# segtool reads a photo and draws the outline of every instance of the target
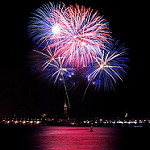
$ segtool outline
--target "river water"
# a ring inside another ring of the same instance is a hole
[[[90,127],[58,127],[42,126],[39,126],[35,127],[6,127],[0,128],[1,146],[2,147],[3,145],[3,149],[1,147],[0,149],[8,150],[14,149],[14,150],[18,149],[19,150],[124,150],[129,149],[127,150],[134,149],[147,149],[149,145],[150,140],[149,137],[150,130],[149,129],[137,128],[129,128],[123,129],[125,128],[105,127],[95,127],[93,128],[93,132],[90,132]]]

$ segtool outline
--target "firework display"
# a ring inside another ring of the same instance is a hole
[[[127,48],[124,47],[123,44],[119,46],[118,45],[118,41],[115,41],[117,42],[108,45],[107,50],[108,51],[104,50],[103,51],[101,55],[102,56],[95,57],[95,63],[89,68],[85,75],[89,82],[93,82],[92,83],[95,87],[95,88],[99,90],[101,87],[105,89],[109,89],[109,88],[113,89],[118,80],[124,81],[122,79],[128,67],[125,63],[127,60],[126,56],[125,58]]]
[[[94,12],[93,9],[82,6],[77,5],[73,6],[71,5],[67,7],[63,3],[53,4],[50,1],[49,4],[44,4],[32,14],[33,16],[29,19],[31,20],[28,27],[29,31],[29,35],[33,40],[33,42],[37,48],[34,52],[36,56],[36,62],[35,66],[45,78],[49,79],[50,83],[56,84],[57,83],[63,83],[67,94],[67,90],[68,86],[72,86],[72,76],[76,76],[76,72],[82,69],[82,76],[78,76],[77,78],[86,78],[86,81],[88,81],[88,85],[85,91],[84,96],[86,92],[89,85],[94,86],[96,90],[105,89],[113,89],[116,84],[119,80],[123,81],[123,77],[126,73],[127,67],[126,63],[127,59],[126,57],[127,51],[126,53],[127,48],[125,48],[123,44],[119,46],[118,41],[114,41],[110,34],[109,25],[107,21],[100,15],[99,15],[98,11]]]
[[[76,4],[75,8],[71,5],[67,8],[63,4],[61,9],[61,4],[54,5],[50,3],[50,5],[43,5],[41,8],[37,9],[31,18],[31,22],[29,26],[29,31],[30,35],[33,39],[39,46],[43,46],[43,49],[48,47],[51,48],[54,54],[54,58],[59,56],[64,58],[67,65],[74,67],[85,67],[90,63],[94,61],[94,57],[101,53],[101,48],[105,46],[104,43],[109,41],[107,40],[111,37],[109,33],[108,23],[100,15],[99,17],[97,12],[93,13],[93,10],[89,8],[87,10],[83,5],[81,8]]]

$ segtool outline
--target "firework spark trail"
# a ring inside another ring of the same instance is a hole
[[[38,64],[36,68],[38,68],[41,72],[42,70],[42,75],[46,78],[48,78],[50,82],[53,82],[53,84],[57,84],[55,83],[58,82],[62,83],[63,80],[63,84],[65,89],[66,95],[68,102],[68,106],[70,109],[70,103],[65,80],[71,80],[71,78],[74,74],[74,69],[65,67],[64,63],[64,59],[60,57],[56,58],[54,58],[52,53],[50,49],[48,49],[44,52],[43,52],[36,50],[32,50],[38,54],[37,58],[43,57],[37,62]]]
[[[59,55],[65,57],[66,59],[67,64],[72,64],[72,66],[79,67],[84,67],[88,65],[88,63],[94,62],[93,61],[93,56],[97,56],[98,53],[102,53],[100,47],[104,47],[104,44],[110,36],[109,34],[109,30],[107,24],[108,24],[100,15],[99,17],[96,11],[93,15],[92,13],[93,9],[92,11],[90,8],[86,9],[83,5],[80,9],[77,3],[75,7],[74,8],[71,4],[65,11],[65,16],[63,12],[63,17],[61,14],[58,16],[61,16],[59,20],[60,20],[59,25],[61,30],[59,38],[61,42],[57,44],[59,44],[58,49],[55,50],[55,56]],[[58,10],[57,13],[61,13]]]
[[[92,81],[92,83],[95,87],[98,90],[103,87],[106,89],[112,88],[112,90],[115,83],[116,85],[118,79],[119,80],[123,81],[122,76],[126,73],[127,65],[124,63],[128,60],[125,57],[127,48],[124,47],[123,44],[118,48],[116,48],[119,41],[116,41],[113,46],[109,46],[108,48],[109,48],[108,50],[104,50],[101,56],[102,57],[95,57],[95,64],[92,69],[90,68],[87,72],[88,85],[87,86],[83,95],[82,101],[82,103],[88,88]]]
[[[62,10],[65,9],[65,5],[61,3],[56,4],[56,5],[50,2],[48,3],[50,4],[44,4],[39,8],[32,13],[32,17],[30,17],[30,23],[29,21],[28,31],[29,35],[38,47],[43,47],[43,50],[46,46],[47,48],[47,42],[52,43],[55,37],[55,32],[53,32],[53,29],[58,21],[57,15],[56,17],[54,14],[54,13],[56,9],[60,10],[60,7]]]
[[[66,58],[66,65],[70,65],[70,63],[72,67],[85,67],[89,63],[93,62],[93,57],[97,57],[97,54],[101,53],[101,47],[104,47],[104,43],[108,41],[109,38],[111,38],[108,26],[108,22],[100,16],[98,16],[98,12],[93,13],[93,10],[89,8],[87,9],[83,6],[80,7],[76,4],[75,8],[71,5],[66,8],[64,4],[61,9],[61,4],[57,5],[56,7],[50,3],[52,5],[45,5],[37,10],[37,13],[34,13],[34,17],[31,18],[32,21],[30,22],[29,29],[30,34],[37,43],[38,44],[43,45],[44,49],[48,43],[50,48],[54,50],[54,57],[60,56]]]

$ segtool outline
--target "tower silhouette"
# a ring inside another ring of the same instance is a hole
[[[64,100],[64,118],[67,118],[67,108],[66,97]]]

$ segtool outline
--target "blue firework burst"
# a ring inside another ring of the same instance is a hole
[[[129,60],[126,58],[127,52],[127,48],[125,48],[124,44],[121,44],[119,47],[119,41],[114,42],[116,43],[108,43],[108,45],[107,45],[105,50],[104,48],[102,54],[97,57],[95,57],[95,62],[92,66],[88,67],[86,73],[86,77],[89,83],[89,85],[92,85],[96,87],[94,88],[98,90],[102,89],[106,90],[113,89],[117,82],[119,80],[123,81],[123,78],[127,71],[128,67],[126,63]]]

